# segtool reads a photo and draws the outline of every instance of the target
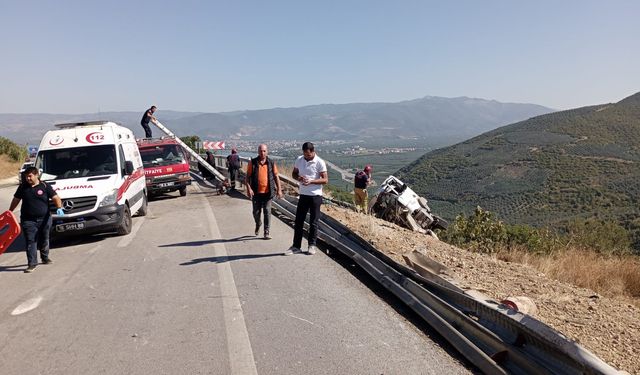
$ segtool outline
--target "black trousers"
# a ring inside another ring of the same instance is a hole
[[[320,209],[322,202],[322,196],[316,196],[300,195],[297,207],[294,229],[294,233],[293,246],[299,249],[301,248],[304,229],[304,222],[308,211],[310,214],[309,228],[308,237],[308,246],[316,245],[317,235],[317,221],[320,215]]]
[[[238,176],[238,168],[235,168],[229,167],[228,172],[229,172],[230,186],[233,189],[235,189],[237,176]]]
[[[141,123],[143,124],[141,124],[145,132],[145,138],[152,138],[152,132],[150,126],[149,128],[149,124]]]
[[[40,256],[43,261],[47,260],[49,255],[49,240],[52,223],[52,219],[50,215],[46,215],[45,217],[34,219],[21,219],[21,227],[26,243],[26,248],[28,264],[29,267],[37,266],[37,252],[40,251]]]

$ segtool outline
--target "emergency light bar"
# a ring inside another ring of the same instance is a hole
[[[90,121],[84,122],[68,123],[54,124],[54,127],[62,129],[69,128],[88,126],[106,125],[108,123],[114,123],[110,121],[106,121],[102,120],[103,121]]]

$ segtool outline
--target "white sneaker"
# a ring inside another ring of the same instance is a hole
[[[293,255],[295,253],[299,253],[300,251],[301,250],[293,246],[287,249],[287,250],[283,252],[283,255],[286,256]]]
[[[308,254],[310,255],[314,255],[317,251],[317,247],[314,245],[310,245],[308,248]]]

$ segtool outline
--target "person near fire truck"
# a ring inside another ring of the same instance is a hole
[[[152,131],[149,125],[149,122],[155,122],[156,120],[157,119],[153,116],[157,108],[154,104],[149,109],[145,111],[141,120],[141,125],[143,128],[145,132],[145,138],[152,138]]]
[[[230,183],[230,189],[235,190],[236,181],[240,167],[240,158],[235,147],[231,149],[231,154],[227,156],[227,160],[226,162],[228,170]]]

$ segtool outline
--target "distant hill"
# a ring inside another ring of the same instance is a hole
[[[421,99],[392,103],[325,104],[294,108],[282,108],[224,113],[206,114],[167,121],[168,125],[178,129],[190,129],[209,138],[218,139],[240,138],[261,140],[270,139],[345,140],[383,141],[390,139],[406,139],[427,138],[441,144],[449,144],[509,123],[552,111],[552,109],[532,104],[515,104],[462,97],[458,98],[425,97]]]
[[[196,113],[167,111],[160,109],[157,113],[158,118],[178,135],[197,135],[204,139],[215,140],[245,139],[250,140],[356,140],[383,142],[389,139],[428,139],[431,145],[450,144],[506,124],[553,111],[549,108],[532,104],[501,103],[496,101],[463,97],[447,98],[428,96],[420,99],[393,103],[326,104],[292,108],[284,108],[216,113]],[[37,141],[54,122],[62,122],[101,119],[112,119],[132,128],[137,135],[143,135],[139,122],[143,109],[139,112],[109,112],[75,115],[59,115],[37,114],[20,115],[0,114],[0,124],[4,135],[19,142]]]
[[[595,217],[616,220],[631,229],[640,227],[640,92],[617,103],[592,106],[542,115],[491,131],[461,143],[427,153],[416,161],[397,172],[414,190],[429,198],[431,209],[451,219],[461,212],[469,213],[477,205],[494,212],[503,220],[512,224],[561,225],[571,219]]]
[[[132,128],[137,136],[144,136],[144,132],[139,124],[145,108],[139,112],[106,112],[82,114],[47,114],[43,113],[23,114],[0,114],[0,123],[1,135],[21,144],[28,143],[37,144],[47,130],[53,129],[53,124],[71,122],[75,122],[97,120],[111,120]],[[201,113],[190,112],[162,111],[162,119],[167,119],[171,120],[185,116],[196,116]]]

